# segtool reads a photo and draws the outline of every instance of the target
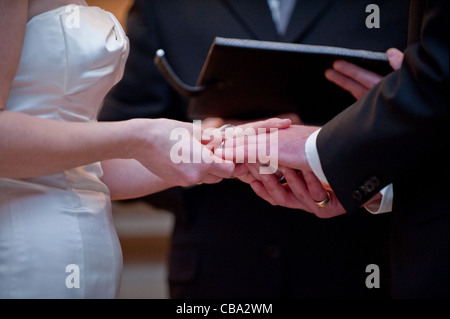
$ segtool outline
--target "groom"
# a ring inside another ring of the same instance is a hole
[[[378,192],[389,184],[393,183],[393,205],[390,213],[392,222],[391,234],[391,264],[392,284],[391,297],[396,298],[429,298],[449,299],[449,204],[447,192],[447,182],[449,177],[448,160],[442,153],[443,145],[448,145],[446,128],[449,117],[449,32],[448,25],[450,8],[448,1],[416,1],[411,5],[409,44],[406,50],[402,66],[383,80],[362,98],[319,129],[303,126],[292,127],[280,134],[280,149],[279,162],[293,169],[283,169],[288,184],[282,185],[274,178],[255,177],[251,182],[256,192],[275,205],[287,205],[286,197],[290,199],[290,204],[307,205],[308,195],[327,194],[327,190],[321,187],[322,183],[327,185],[330,200],[319,207],[312,206],[311,212],[319,216],[353,216],[359,214],[357,209],[373,199]],[[315,181],[311,171],[320,179]],[[298,169],[305,174],[294,174]]]

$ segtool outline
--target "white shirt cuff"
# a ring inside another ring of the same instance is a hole
[[[325,175],[322,168],[318,152],[316,145],[317,136],[321,130],[319,129],[309,136],[305,144],[305,152],[306,158],[313,172],[317,177],[320,181],[328,185],[329,184]]]
[[[369,204],[365,206],[366,210],[373,214],[380,214],[390,212],[392,211],[392,206],[394,194],[393,193],[393,186],[394,185],[390,184],[384,188],[380,191],[382,197],[381,201],[374,202]]]

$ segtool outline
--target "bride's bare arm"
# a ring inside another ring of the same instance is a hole
[[[183,128],[190,133],[193,124],[161,119],[140,119],[118,122],[71,123],[37,118],[16,112],[2,111],[0,115],[0,177],[13,178],[28,178],[60,172],[75,167],[95,162],[101,162],[104,170],[103,182],[110,188],[112,199],[119,199],[139,197],[178,185],[185,186],[197,183],[215,183],[232,176],[234,169],[234,163],[172,163],[169,152],[175,142],[169,139],[171,130]],[[194,142],[193,138],[189,143]]]
[[[175,163],[170,158],[171,148],[177,141],[170,141],[170,133],[176,129],[183,129],[190,135],[192,131],[192,123],[187,123],[164,119],[139,119],[117,122],[93,122],[85,123],[63,122],[38,118],[17,112],[3,111],[0,115],[0,177],[15,178],[22,178],[33,177],[50,174],[86,164],[114,159],[134,159],[140,162],[142,166],[161,178],[169,185],[178,185],[185,186],[200,182],[218,182],[222,178],[231,177],[234,170],[234,164],[230,163]],[[201,152],[204,147],[200,145],[197,149],[191,148],[188,152]],[[136,175],[129,175],[132,181]],[[193,143],[193,139],[185,142]]]
[[[174,186],[174,185],[168,183],[158,176],[146,169],[140,162],[133,160],[112,159],[101,162],[104,173],[102,180],[108,187],[110,190],[110,195],[112,200],[118,200],[136,198],[155,193]]]
[[[0,5],[0,16],[1,30],[9,30],[0,34],[0,57],[0,129],[0,178],[28,178],[51,174],[91,163],[107,161],[104,179],[116,194],[125,195],[118,186],[125,185],[121,169],[126,169],[128,181],[142,181],[140,193],[144,190],[150,192],[172,185],[188,185],[193,183],[219,181],[224,177],[230,177],[233,173],[234,167],[233,163],[208,165],[204,163],[193,167],[188,163],[176,164],[170,161],[170,147],[175,143],[170,141],[170,131],[176,128],[185,128],[188,132],[192,132],[192,124],[168,120],[139,119],[114,123],[96,122],[85,123],[65,122],[35,117],[22,113],[4,110],[13,79],[16,72],[21,54],[27,20],[28,0],[1,0]],[[116,169],[111,169],[111,163],[115,163]],[[146,168],[153,173],[146,172]],[[133,195],[127,192],[126,196]]]
[[[20,59],[20,53],[22,49],[25,33],[25,28],[27,19],[28,1],[23,0],[19,1],[15,0],[2,0],[0,3],[0,30],[3,30],[0,34],[0,43],[3,43],[0,47],[0,111],[4,109],[8,97],[11,84],[17,70]]]
[[[114,123],[71,123],[38,118],[17,112],[3,111],[0,115],[0,177],[13,178],[27,178],[50,174],[110,158],[132,158],[131,150],[133,138],[130,122]]]

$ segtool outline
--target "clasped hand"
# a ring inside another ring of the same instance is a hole
[[[273,205],[277,205],[295,209],[299,209],[313,213],[322,219],[344,214],[345,210],[339,202],[335,194],[328,186],[323,184],[312,172],[305,155],[304,146],[306,139],[319,127],[300,125],[292,125],[284,129],[276,129],[264,134],[270,135],[263,138],[259,136],[253,138],[247,135],[239,136],[226,140],[223,147],[215,149],[215,155],[220,156],[225,159],[234,161],[236,165],[234,176],[240,180],[249,184],[256,194]],[[278,140],[274,145],[273,140]],[[271,137],[276,134],[276,138]]]
[[[168,187],[177,186],[187,186],[204,183],[208,184],[217,183],[226,178],[230,178],[234,175],[235,166],[234,162],[220,157],[214,154],[214,149],[220,147],[224,138],[224,134],[217,129],[202,129],[202,123],[189,123],[166,119],[157,119],[153,120],[143,119],[135,122],[137,126],[136,130],[140,132],[141,139],[138,143],[143,146],[135,148],[139,150],[133,157],[139,161],[144,167],[165,182]],[[265,131],[270,128],[282,129],[288,127],[292,122],[288,119],[281,119],[273,118],[239,126],[240,130],[252,129],[256,131],[261,130]]]

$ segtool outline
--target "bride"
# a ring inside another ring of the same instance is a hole
[[[184,163],[174,164],[168,155],[174,143],[168,137],[174,128],[183,128],[192,133],[194,124],[162,119],[138,119],[109,123],[96,121],[96,116],[105,95],[121,78],[128,53],[128,40],[120,25],[112,14],[97,7],[90,7],[83,0],[1,0],[0,5],[0,30],[8,30],[0,34],[0,62],[0,298],[113,298],[118,295],[122,268],[122,254],[111,216],[110,200],[138,197],[175,186],[185,186],[196,183],[216,183],[233,175],[234,163],[215,161],[193,164]],[[271,119],[266,121],[255,123],[255,127],[289,127],[288,121]],[[77,5],[80,24],[67,23],[72,5]]]

